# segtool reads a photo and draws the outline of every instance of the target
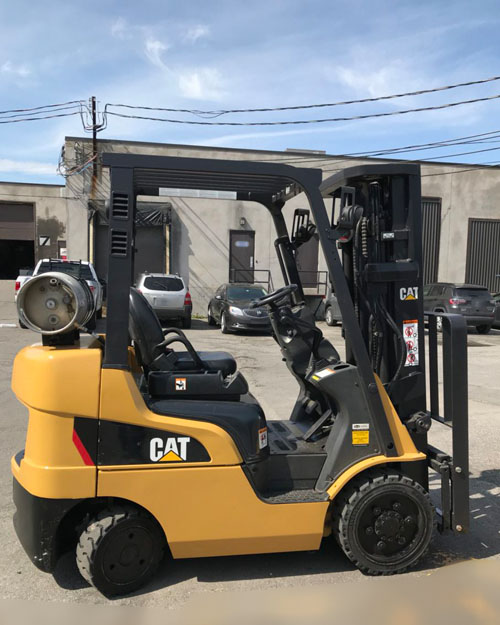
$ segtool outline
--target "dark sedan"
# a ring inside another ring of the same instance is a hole
[[[266,308],[249,308],[250,303],[267,295],[267,291],[262,287],[252,284],[223,284],[217,290],[208,305],[207,318],[210,325],[220,325],[222,333],[240,330],[258,330],[266,332],[271,332],[271,325]]]

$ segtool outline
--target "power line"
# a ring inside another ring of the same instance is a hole
[[[81,105],[71,105],[67,106],[62,106],[59,108],[55,108],[38,112],[33,113],[34,116],[42,116],[48,113],[52,114],[56,112],[71,110],[77,110],[78,112],[82,109]],[[27,113],[18,113],[6,115],[0,113],[0,119],[6,119],[25,118]]]
[[[31,112],[43,109],[48,109],[75,104],[84,104],[84,100],[75,100],[56,104],[51,104],[35,107],[29,108],[15,109],[0,111],[0,115],[11,113],[22,113]]]
[[[41,117],[28,117],[17,119],[0,120],[0,124],[4,124],[17,123],[28,121],[36,121],[48,119],[64,117],[76,115],[80,115],[80,111],[75,111],[73,112],[48,115]]]
[[[276,111],[299,110],[331,107],[380,101],[426,94],[497,81],[500,80],[500,76],[460,83],[410,92],[367,98],[327,103],[277,107],[237,109],[228,109],[208,111],[189,109],[181,109],[132,105],[124,104],[107,104],[106,107],[110,107],[157,111],[183,113],[189,113],[197,115],[208,115],[219,116],[224,114],[235,113],[270,112]]]
[[[303,120],[287,120],[260,122],[218,122],[206,121],[184,120],[124,114],[111,111],[107,111],[106,115],[111,115],[123,118],[163,122],[175,124],[180,124],[210,126],[238,126],[236,127],[296,125],[312,124],[319,123],[348,121],[386,117],[418,112],[440,110],[470,104],[495,100],[500,98],[500,93],[492,96],[443,104],[444,105],[438,105],[378,113],[366,114],[347,117],[326,118]]]

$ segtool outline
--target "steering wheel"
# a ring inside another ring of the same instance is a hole
[[[272,305],[283,299],[298,289],[298,284],[291,284],[284,287],[278,289],[272,293],[259,299],[252,301],[249,306],[250,309],[256,308],[267,305]]]

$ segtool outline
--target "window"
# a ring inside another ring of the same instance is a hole
[[[423,293],[424,297],[429,295],[432,288],[432,285],[425,285],[423,288]]]
[[[268,294],[265,289],[261,287],[245,286],[229,286],[227,292],[227,298],[234,301],[247,301],[263,297]]]
[[[177,292],[183,290],[184,286],[183,282],[180,278],[157,276],[159,277],[151,276],[147,276],[144,281],[144,287],[149,290],[164,291]]]
[[[54,271],[64,273],[70,275],[75,278],[78,278],[90,281],[95,281],[89,266],[84,264],[68,262],[48,261],[43,261],[39,267],[38,274],[47,273],[45,272]]]

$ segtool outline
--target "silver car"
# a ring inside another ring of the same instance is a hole
[[[143,273],[139,277],[136,283],[136,287],[146,298],[156,313],[160,321],[181,321],[183,328],[191,328],[192,303],[191,296],[183,279],[179,275],[158,273]]]

